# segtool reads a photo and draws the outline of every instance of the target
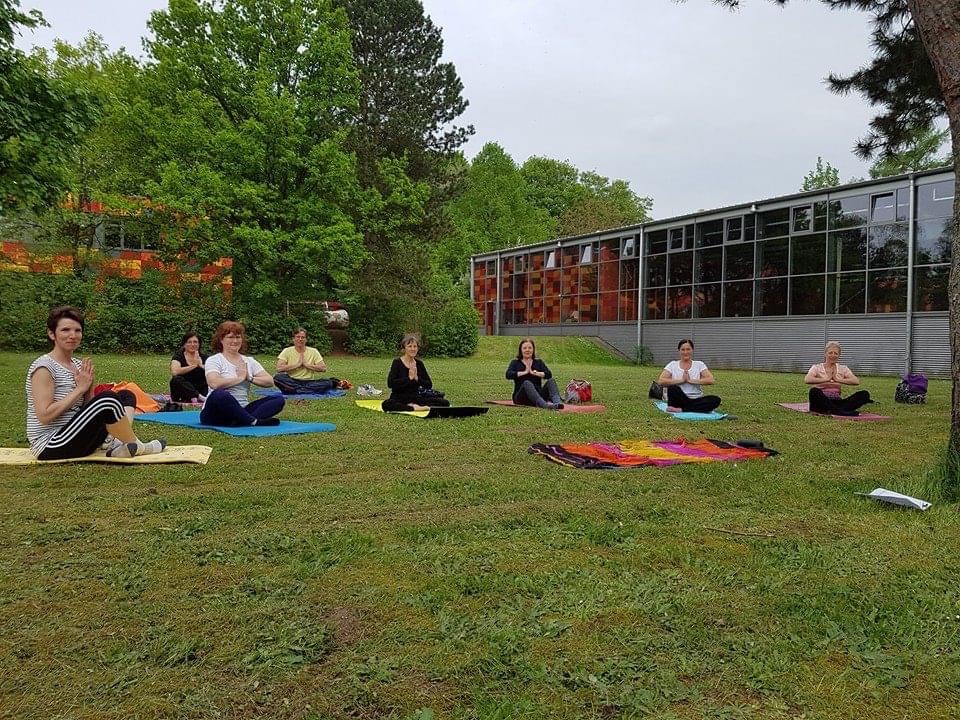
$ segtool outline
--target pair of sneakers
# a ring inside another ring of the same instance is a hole
[[[376,397],[382,395],[383,391],[376,388],[372,385],[368,384],[363,384],[357,388],[357,394],[362,397]]]

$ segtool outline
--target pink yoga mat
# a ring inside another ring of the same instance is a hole
[[[564,413],[592,413],[603,412],[607,409],[601,404],[589,404],[585,405],[577,404],[565,404],[563,409],[558,412]],[[518,405],[511,400],[487,400],[486,403],[496,405],[510,407],[531,407],[533,406]]]
[[[826,415],[818,413],[810,413],[808,401],[801,403],[778,403],[780,406],[790,410],[822,416],[828,416],[837,419],[859,421],[866,421],[889,420],[891,416],[884,416],[871,413],[862,412],[856,416]]]

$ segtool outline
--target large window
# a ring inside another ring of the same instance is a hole
[[[794,205],[739,214],[727,218],[705,220],[646,233],[641,308],[644,319],[715,318],[844,315],[905,312],[907,305],[907,274],[911,260],[914,268],[912,301],[917,312],[942,312],[946,307],[946,285],[950,263],[953,180],[926,183],[919,178],[912,199],[910,184],[871,192],[866,186],[857,194],[840,197],[833,193],[797,199]],[[913,221],[914,257],[909,257],[911,228]]]

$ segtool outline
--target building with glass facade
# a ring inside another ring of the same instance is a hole
[[[606,231],[473,256],[471,295],[489,333],[508,335],[596,335],[632,358],[640,345],[649,349],[658,365],[675,357],[677,340],[688,336],[696,343],[697,357],[716,367],[799,371],[820,360],[826,340],[841,341],[844,361],[863,373],[896,374],[909,370],[948,376],[950,359],[947,307],[947,282],[950,264],[950,226],[954,197],[954,172],[940,169],[763,200]]]

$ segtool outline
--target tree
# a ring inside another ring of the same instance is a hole
[[[205,252],[233,257],[238,301],[262,313],[276,307],[281,299],[322,297],[351,282],[367,255],[356,223],[386,211],[392,216],[417,213],[417,193],[408,183],[385,188],[385,194],[360,189],[352,156],[343,148],[347,121],[356,107],[358,89],[345,14],[324,0],[174,0],[166,10],[154,12],[148,24],[154,35],[146,44],[151,60],[141,81],[141,97],[131,102],[126,136],[141,147],[137,156],[145,192],[162,206],[205,221]]]
[[[942,145],[949,137],[949,129],[939,130],[933,127],[920,127],[913,132],[910,139],[900,151],[895,154],[878,158],[869,169],[870,178],[878,178],[931,169],[948,165],[950,160],[949,154],[939,155]]]
[[[426,15],[420,0],[336,0],[336,5],[345,9],[349,18],[353,56],[359,79],[359,100],[352,112],[349,146],[357,154],[362,183],[369,184],[376,180],[375,163],[379,157],[407,158],[409,174],[416,180],[436,179],[447,159],[461,147],[473,133],[473,127],[452,125],[469,105],[462,95],[463,86],[452,63],[440,63],[443,43],[440,31]]]
[[[589,190],[580,183],[580,171],[570,163],[544,157],[532,156],[522,166],[520,171],[528,187],[528,199],[535,205],[547,211],[552,218],[559,220],[569,208],[589,195]]]
[[[556,224],[545,211],[530,202],[527,184],[512,158],[497,143],[487,143],[473,160],[465,174],[465,191],[448,205],[448,212],[455,229],[452,237],[443,244],[439,251],[441,265],[455,276],[462,274],[471,255],[492,250],[543,241],[556,234]]]
[[[960,0],[821,0],[833,8],[854,8],[872,13],[874,56],[869,65],[846,77],[830,75],[831,88],[839,94],[857,90],[881,109],[870,124],[870,133],[858,143],[858,152],[866,158],[878,152],[882,156],[892,156],[907,146],[916,128],[928,127],[945,115],[949,121],[955,182],[951,248],[952,266],[948,285],[951,349],[952,401],[947,473],[950,480],[949,494],[960,495]],[[741,0],[714,0],[729,7],[738,7]],[[772,0],[783,6],[788,0]]]
[[[21,13],[19,0],[0,0],[0,209],[36,209],[55,204],[60,200],[65,188],[65,169],[78,147],[77,139],[98,119],[98,108],[95,98],[81,88],[60,82],[46,74],[41,63],[14,47],[13,42],[20,28],[31,28],[46,24],[40,12]]]
[[[804,176],[800,190],[805,191],[828,188],[837,186],[841,184],[838,169],[818,156],[815,169],[814,169]]]
[[[627,181],[620,179],[610,182],[608,178],[590,171],[581,173],[580,183],[586,192],[585,196],[577,201],[566,210],[560,220],[560,232],[565,235],[578,235],[611,228],[641,223],[651,219],[652,199],[648,197],[640,197],[631,190]]]

